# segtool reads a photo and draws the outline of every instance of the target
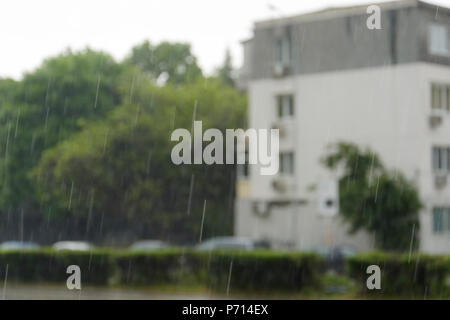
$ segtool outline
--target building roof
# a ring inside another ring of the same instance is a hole
[[[383,10],[392,10],[410,7],[422,7],[431,8],[444,11],[450,14],[450,8],[431,4],[423,1],[415,0],[399,0],[395,1],[374,3],[365,3],[360,5],[336,7],[330,7],[312,12],[289,16],[271,19],[256,21],[255,24],[255,28],[262,28],[277,25],[321,20],[334,18],[338,17],[355,15],[366,14],[367,7],[370,5],[378,5]]]

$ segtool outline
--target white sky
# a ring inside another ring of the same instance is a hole
[[[370,3],[366,0],[205,0],[38,0],[0,0],[0,77],[20,78],[23,72],[32,70],[39,65],[44,58],[59,53],[68,47],[76,50],[89,46],[94,49],[99,49],[109,52],[117,59],[121,59],[128,53],[132,46],[146,39],[155,43],[164,40],[190,42],[203,70],[209,73],[222,63],[226,47],[231,49],[235,66],[240,65],[242,57],[240,41],[251,36],[253,22],[257,20],[312,11],[326,7]],[[450,6],[450,0],[433,0],[429,2]],[[269,9],[269,3],[280,10],[274,11]]]

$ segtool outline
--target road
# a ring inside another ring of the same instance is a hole
[[[182,293],[156,292],[151,290],[141,289],[132,289],[97,287],[84,287],[80,290],[68,290],[65,286],[57,285],[38,285],[16,284],[8,284],[0,290],[0,298],[8,300],[53,300],[57,299],[62,300],[93,300],[97,299],[102,300],[141,300],[182,299],[198,299],[202,300],[213,299],[221,299],[234,298],[221,295],[210,295],[203,293]]]

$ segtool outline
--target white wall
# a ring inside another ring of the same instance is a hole
[[[317,214],[315,202],[313,201],[303,206],[295,206],[279,207],[272,209],[268,215],[262,217],[255,214],[252,207],[251,201],[247,199],[237,199],[235,209],[238,213],[235,218],[235,231],[236,235],[257,240],[269,240],[274,248],[294,248],[300,250],[305,250],[318,249],[326,247],[341,246],[351,247],[359,251],[365,250],[373,247],[373,238],[364,232],[360,232],[350,235],[348,232],[348,225],[344,224],[340,216],[330,217],[322,217]]]
[[[446,113],[443,118],[443,122],[441,126],[434,130],[428,128],[425,137],[425,144],[428,148],[420,158],[423,163],[423,168],[420,174],[420,183],[422,199],[425,206],[420,218],[421,228],[421,250],[431,253],[450,253],[450,233],[437,234],[433,234],[432,229],[432,210],[433,206],[445,206],[450,207],[450,182],[445,189],[437,190],[434,186],[434,177],[432,169],[431,156],[431,147],[434,145],[445,145],[450,146],[450,113]],[[422,97],[422,104],[425,105],[425,110],[429,115],[430,109],[429,107],[431,99],[430,95],[431,91],[430,86],[432,82],[450,84],[450,67],[445,67],[433,65],[422,65],[420,71],[421,78],[420,89],[424,94]]]
[[[416,63],[404,65],[322,73],[285,78],[251,81],[249,87],[249,125],[254,128],[270,128],[277,119],[275,98],[277,94],[290,93],[295,95],[295,118],[290,129],[291,137],[281,143],[280,150],[291,149],[295,150],[296,167],[294,183],[290,192],[286,197],[297,199],[308,199],[310,203],[315,203],[315,194],[310,191],[310,187],[331,174],[319,164],[319,160],[326,152],[326,145],[338,141],[346,141],[368,146],[377,152],[387,167],[400,169],[407,177],[415,181],[419,188],[425,207],[421,216],[421,229],[422,249],[431,252],[450,252],[450,235],[432,235],[430,209],[434,205],[450,204],[450,188],[437,193],[434,186],[431,164],[431,148],[433,143],[450,145],[450,114],[446,116],[442,125],[436,129],[430,129],[428,119],[431,111],[430,104],[430,82],[434,81],[450,83],[450,68],[424,63]],[[254,165],[251,169],[250,188],[250,199],[280,199],[280,195],[270,186],[274,177],[258,175],[259,170]],[[245,229],[254,228],[254,223],[242,221],[243,225],[235,226],[239,233],[247,233]],[[322,226],[308,222],[313,227],[308,237],[312,239]],[[284,227],[273,220],[272,225],[275,233],[280,233]],[[370,244],[370,237],[366,237],[365,246]],[[314,205],[309,215],[315,215]],[[361,239],[356,239],[352,242],[360,243]],[[238,216],[236,224],[241,220]]]

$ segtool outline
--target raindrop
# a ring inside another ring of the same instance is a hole
[[[94,106],[94,110],[97,107],[98,97],[100,85],[101,78],[99,74],[98,76],[97,82],[96,93]]]
[[[193,173],[191,176],[190,187],[189,197],[188,202],[187,215],[190,215],[191,208],[192,196],[193,192],[194,184],[195,177]]]
[[[7,284],[8,272],[9,264],[6,264],[5,273],[4,283],[3,287],[3,291],[2,296],[3,296],[3,300],[6,300],[6,288]]]
[[[228,297],[229,294],[231,279],[233,264],[233,259],[230,264],[228,278],[227,284],[227,288],[226,293]]]
[[[202,238],[204,222],[206,207],[206,198],[204,201],[202,217],[200,229],[199,242],[200,244],[202,240]]]

